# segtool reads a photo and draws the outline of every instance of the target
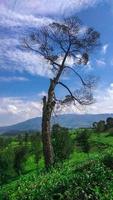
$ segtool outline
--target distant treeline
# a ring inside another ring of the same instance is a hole
[[[93,126],[94,129],[98,132],[103,132],[109,130],[112,135],[113,131],[113,118],[111,117],[107,118],[106,121],[102,120],[101,120],[98,122],[94,122],[92,126]]]

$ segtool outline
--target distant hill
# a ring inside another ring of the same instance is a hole
[[[81,114],[83,115],[75,114],[67,114],[63,115],[60,115],[54,118],[52,118],[52,124],[57,123],[58,123],[62,126],[69,128],[89,127],[93,124],[92,123],[96,121],[97,123],[100,120],[105,120],[109,117],[113,117],[113,114]],[[32,131],[30,130],[36,131],[40,131],[41,129],[41,117],[37,117],[37,118],[30,119],[26,121],[10,126],[2,127],[0,127],[0,134],[8,132],[11,133],[16,133],[22,131]]]

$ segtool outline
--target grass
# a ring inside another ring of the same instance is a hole
[[[27,172],[34,170],[37,168],[37,164],[36,166],[34,155],[30,155],[25,163],[24,167],[24,171]]]
[[[108,153],[113,154],[113,137],[108,135],[110,133],[102,133],[97,134],[92,132],[91,135],[90,141],[92,145],[91,151],[88,157],[88,155],[82,152],[81,152],[76,148],[72,155],[71,155],[69,160],[64,161],[62,164],[60,163],[48,172],[44,171],[44,162],[43,157],[39,163],[37,169],[34,163],[34,156],[32,155],[29,157],[26,163],[25,168],[29,173],[25,175],[21,175],[18,179],[10,183],[3,186],[0,191],[0,200],[26,200],[24,199],[31,200],[50,200],[59,199],[64,200],[62,199],[69,200],[113,200],[113,171],[104,165],[102,161],[104,155]],[[76,135],[74,132],[72,135],[73,139],[75,139]]]
[[[61,199],[74,200],[78,199],[82,200],[87,199],[95,199],[112,200],[113,190],[113,180],[112,171],[104,167],[97,157],[92,157],[94,158],[89,161],[87,159],[81,162],[80,158],[79,160],[80,162],[74,160],[74,156],[69,160],[64,162],[63,164],[58,166],[47,173],[46,172],[39,175],[38,175],[36,171],[28,174],[29,175],[22,176],[18,180],[4,186],[1,191],[1,196],[11,200],[20,200],[18,199],[25,200],[25,199],[32,200],[48,200]],[[109,193],[109,190],[111,190],[111,193]]]

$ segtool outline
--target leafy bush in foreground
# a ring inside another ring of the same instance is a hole
[[[113,170],[113,155],[109,153],[105,155],[102,160],[103,164],[107,167]]]
[[[109,129],[109,136],[113,136],[113,127]]]
[[[107,168],[106,167],[101,161],[91,161],[87,163],[78,167],[74,167],[74,163],[70,163],[68,162],[63,164],[61,168],[57,168],[52,170],[48,173],[41,175],[43,176],[36,176],[38,175],[34,174],[31,176],[27,177],[27,176],[9,185],[2,189],[1,195],[5,194],[8,198],[8,200],[43,200],[98,200],[113,200],[113,174],[111,170]],[[6,199],[2,196],[2,200]]]
[[[14,164],[14,168],[17,174],[20,175],[22,173],[23,169],[23,164],[27,158],[27,147],[25,146],[20,146],[16,149],[15,149]]]
[[[73,141],[70,134],[68,129],[60,126],[59,124],[54,124],[52,128],[52,143],[54,151],[55,161],[56,162],[60,161],[60,162],[64,160],[65,159],[69,158],[69,157],[72,152],[74,147],[73,148],[74,144],[73,146]]]
[[[5,150],[7,151],[0,151],[0,185],[1,185],[8,182],[8,180],[13,178],[15,176],[15,172],[13,168],[13,156],[14,158],[13,151],[10,149]]]
[[[77,146],[85,153],[89,154],[90,149],[90,147],[91,149],[89,140],[90,136],[88,130],[86,129],[87,130],[82,130],[81,132],[77,134],[76,139]]]

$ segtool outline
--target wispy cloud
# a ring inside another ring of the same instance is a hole
[[[97,58],[96,63],[98,66],[105,66],[106,64],[106,62],[104,60],[98,59]]]
[[[38,102],[34,100],[31,101],[27,99],[16,97],[1,97],[0,100],[0,106],[1,104],[0,111],[0,126],[14,124],[28,119],[33,117],[40,116],[41,116],[41,112],[42,108],[41,102]]]
[[[4,47],[2,44],[3,48],[1,48],[0,53],[1,51],[0,56],[1,60],[0,61],[1,70],[12,71],[12,72],[14,71],[23,72],[27,72],[33,75],[37,75],[49,77],[52,75],[51,68],[51,66],[40,56],[36,54],[32,54],[34,53],[31,51],[23,51],[19,49],[14,46],[12,47],[13,49],[14,50],[6,48],[6,50],[5,51]],[[6,46],[8,46],[7,41],[5,42]]]
[[[47,17],[38,17],[34,16],[34,13],[30,14],[25,14],[25,11],[24,14],[21,13],[17,11],[17,12],[13,10],[11,10],[4,6],[1,6],[0,11],[0,25],[4,26],[4,27],[8,26],[6,27],[15,27],[18,31],[18,28],[23,27],[23,28],[30,27],[34,27],[36,28],[45,24],[47,24],[51,22],[53,20]]]
[[[12,76],[10,77],[0,77],[0,82],[6,82],[19,81],[26,81],[30,80],[25,77],[22,77]]]
[[[29,51],[24,51],[22,48],[22,39],[35,30],[36,31],[38,27],[43,25],[46,24],[46,25],[52,21],[52,19],[45,17],[37,17],[31,14],[27,15],[28,14],[21,14],[8,9],[6,5],[7,5],[6,3],[5,5],[0,7],[0,28],[1,26],[0,33],[0,45],[1,43],[0,52],[0,70],[15,71],[26,71],[34,75],[47,76],[51,75],[46,62],[45,64],[43,58]]]
[[[15,2],[12,0],[9,1],[11,2],[6,2],[6,0],[4,4],[8,6],[11,9],[15,9],[16,12],[17,10],[22,13],[22,12],[27,13],[34,13],[40,15],[58,15],[67,15],[71,13],[76,12],[82,9],[84,9],[88,7],[94,6],[95,4],[100,2],[104,2],[106,0],[69,0],[59,0],[61,1],[56,0],[52,1],[54,0],[28,0],[30,1],[26,0],[22,1],[23,0],[16,0],[16,5]]]
[[[102,46],[102,53],[105,54],[107,53],[107,50],[109,46],[110,45],[106,44]]]
[[[0,106],[1,104],[0,111],[0,126],[13,124],[24,121],[28,119],[42,115],[42,103],[41,101],[37,101],[37,95],[35,100],[29,100],[29,98],[17,97],[1,97],[0,100]],[[80,107],[82,106],[77,105],[77,108],[76,106],[72,104],[68,106],[61,107],[57,107],[55,112],[58,114],[67,114],[71,113],[86,114],[90,113],[94,114],[109,113],[113,113],[113,83],[111,83],[108,88],[104,89],[100,89],[95,92],[95,97],[96,103],[93,104],[89,106]],[[42,92],[38,94],[38,97],[42,97],[42,96],[47,94],[45,93],[47,92],[43,91]]]
[[[113,83],[111,83],[108,88],[103,89],[99,89],[96,93],[95,100],[96,98],[96,103],[88,107],[86,108],[88,109],[86,109],[88,113],[98,114],[101,113],[113,113]]]
[[[15,5],[13,0],[0,0],[0,70],[8,71],[13,72],[27,72],[33,75],[47,76],[50,77],[51,75],[50,65],[48,65],[41,56],[36,55],[29,51],[22,50],[21,45],[21,39],[26,36],[31,32],[35,30],[36,31],[38,27],[49,23],[56,17],[69,16],[74,14],[83,9],[94,6],[101,2],[105,2],[105,0],[59,0],[61,1],[55,0],[17,0]],[[23,121],[36,116],[41,116],[42,106],[41,102],[34,100],[29,100],[29,98],[9,97],[0,97],[0,125],[6,125],[15,123]],[[103,94],[99,94],[96,96],[98,101],[94,106],[93,104],[88,112],[96,113],[107,112],[113,112],[112,101],[113,103],[113,89],[112,84]],[[27,78],[22,76],[20,77],[13,76],[11,77],[0,77],[0,81],[27,81]],[[60,113],[71,113],[76,112],[83,113],[84,111],[80,110],[77,111],[76,106],[71,105],[62,109]],[[97,60],[97,65],[102,66],[106,64],[104,60]],[[106,54],[108,47],[106,43],[102,49],[103,54]],[[41,97],[46,94],[43,90],[38,96]],[[89,69],[92,69],[90,62],[89,64]],[[68,63],[72,62],[74,61],[69,60]],[[35,98],[37,99],[37,94]]]
[[[38,92],[38,97],[40,97],[47,96],[47,92],[43,91],[39,93]]]
[[[13,71],[26,71],[31,74],[34,75],[47,76],[51,76],[50,67],[44,61],[42,57],[36,55],[31,52],[27,52],[22,50],[21,47],[21,39],[28,35],[31,32],[35,30],[36,31],[38,27],[43,25],[45,24],[49,24],[52,20],[53,19],[47,16],[55,17],[58,13],[59,17],[65,13],[69,14],[70,12],[72,15],[72,11],[76,12],[84,8],[91,7],[89,6],[93,6],[97,3],[102,1],[100,0],[80,0],[69,0],[71,1],[65,0],[58,1],[56,0],[38,0],[40,1],[32,0],[27,0],[21,1],[23,0],[17,0],[15,6],[13,0],[8,1],[8,0],[3,1],[1,0],[0,3],[0,28],[1,26],[0,35],[0,42],[1,46],[0,51],[0,69],[4,70]]]

